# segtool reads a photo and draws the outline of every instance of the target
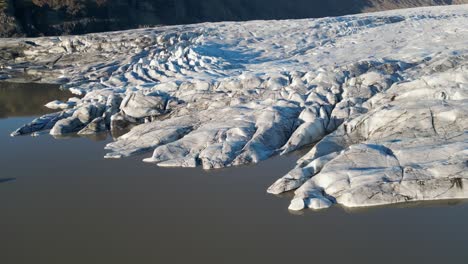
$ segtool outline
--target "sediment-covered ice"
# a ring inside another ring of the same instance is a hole
[[[200,167],[211,169],[258,162],[278,154],[285,154],[307,146],[312,150],[299,160],[296,167],[269,188],[268,192],[276,194],[296,190],[290,208],[294,210],[327,208],[337,203],[350,207],[379,205],[412,201],[461,198],[468,198],[468,191],[464,188],[468,174],[468,4],[460,6],[424,8],[332,18],[297,20],[212,23],[144,29],[78,36],[25,39],[2,39],[0,46],[3,52],[15,54],[14,59],[1,60],[0,75],[12,78],[58,83],[78,96],[65,102],[53,101],[46,106],[59,111],[36,119],[11,134],[15,136],[47,131],[54,136],[72,133],[83,135],[127,129],[127,133],[107,145],[107,158],[120,158],[146,152],[152,153],[144,161],[168,167]]]

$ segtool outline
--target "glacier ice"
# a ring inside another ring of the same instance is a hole
[[[163,27],[76,36],[2,40],[0,48],[20,54],[13,60],[1,60],[3,76],[58,83],[78,96],[66,102],[54,101],[46,105],[59,111],[36,119],[13,132],[14,136],[46,131],[53,135],[76,133],[86,135],[107,131],[130,130],[105,147],[109,151],[105,158],[120,158],[146,152],[153,152],[144,161],[167,167],[202,167],[206,170],[258,162],[275,155],[288,153],[305,147],[310,149],[290,172],[271,185],[267,192],[278,194],[289,191],[296,191],[289,209],[294,210],[327,208],[335,204],[351,207],[379,205],[412,201],[463,198],[468,198],[468,192],[464,187],[468,178],[468,29],[468,5],[461,6],[421,8],[332,18],[274,21],[232,22]],[[24,45],[25,40],[36,45]]]

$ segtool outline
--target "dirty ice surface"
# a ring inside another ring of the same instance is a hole
[[[3,39],[0,44],[1,60],[0,79],[26,79],[40,82],[59,83],[79,96],[63,101],[52,101],[46,105],[57,112],[40,117],[12,132],[12,136],[47,133],[57,136],[73,133],[88,135],[105,131],[127,129],[131,131],[107,145],[107,158],[121,158],[146,152],[152,153],[144,161],[167,167],[201,167],[213,169],[258,162],[278,154],[285,154],[309,145],[310,152],[297,161],[297,167],[271,185],[267,192],[276,194],[296,190],[289,209],[294,210],[327,208],[336,203],[350,207],[371,206],[412,201],[467,198],[468,160],[468,5],[455,6],[422,8],[331,18],[297,20],[212,23],[144,29],[79,36],[26,39]]]

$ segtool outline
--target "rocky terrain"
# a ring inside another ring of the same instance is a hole
[[[259,162],[275,155],[286,154],[299,149],[311,149],[289,173],[271,185],[267,192],[277,194],[295,190],[295,196],[291,203],[290,210],[319,209],[338,204],[350,207],[369,206],[424,200],[467,198],[468,162],[468,38],[468,5],[422,8],[330,18],[294,20],[208,23],[197,25],[171,26],[78,36],[19,39],[6,39],[0,43],[0,78],[60,84],[78,96],[68,100],[50,102],[47,106],[58,111],[39,118],[13,132],[12,136],[49,134],[59,136],[75,133],[83,136],[110,131],[117,136],[123,129],[129,132],[107,145],[107,158],[122,158],[141,153],[150,153],[144,161],[167,167],[201,167],[212,169]]]
[[[32,36],[51,35],[65,35],[118,30],[161,25],[170,25],[222,21],[238,21],[268,19],[287,19],[308,18],[345,15],[364,12],[434,5],[444,5],[468,3],[468,0],[333,0],[329,1],[321,0],[291,0],[287,1],[277,0],[147,0],[140,1],[120,0],[23,0],[19,1],[7,0],[0,0],[0,37],[12,37],[20,35]]]

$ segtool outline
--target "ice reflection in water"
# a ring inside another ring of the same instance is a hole
[[[60,90],[57,85],[43,84],[12,83],[1,82],[0,85],[0,118],[41,115],[53,112],[55,111],[48,109],[43,105],[48,102],[56,99],[65,101],[73,95],[67,91]]]
[[[80,263],[281,263],[300,262],[335,263],[406,263],[463,263],[467,258],[468,230],[464,227],[468,218],[468,206],[464,203],[453,206],[445,206],[451,202],[427,204],[423,207],[400,208],[396,207],[376,208],[349,212],[336,207],[320,212],[304,211],[301,216],[292,215],[286,209],[289,199],[268,195],[264,191],[273,180],[293,167],[298,156],[277,157],[257,165],[206,172],[200,169],[165,169],[141,162],[142,156],[119,160],[103,160],[104,146],[109,139],[97,142],[84,138],[73,138],[69,140],[57,140],[49,136],[11,138],[8,133],[32,118],[10,111],[6,119],[0,119],[0,231],[0,263]],[[24,98],[12,103],[33,109],[26,105],[31,99],[31,94],[18,90],[22,95],[8,98]],[[43,104],[59,97],[55,94],[38,100],[36,110],[40,112]]]

